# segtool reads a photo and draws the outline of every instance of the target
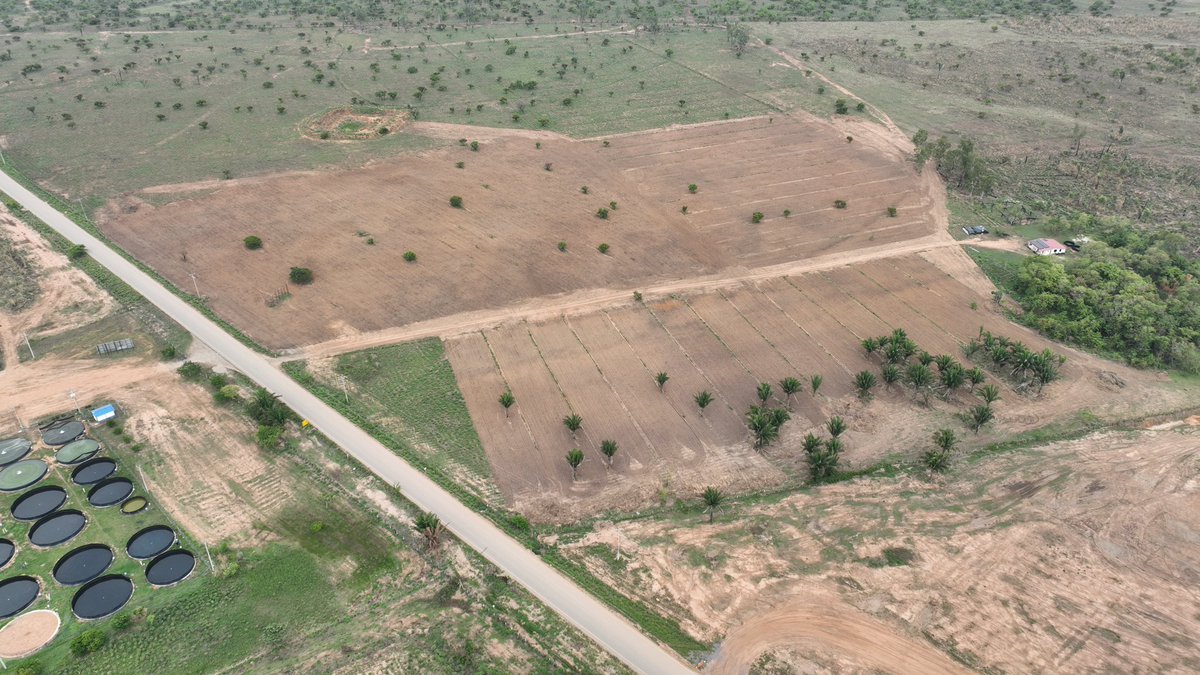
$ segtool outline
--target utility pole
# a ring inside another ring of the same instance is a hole
[[[24,341],[30,354],[31,360],[36,360],[36,357],[29,342],[28,333],[24,331],[23,335]]]
[[[82,413],[77,400],[77,393],[73,390],[68,390],[68,396],[72,401],[75,406],[78,415],[82,418]]]
[[[196,297],[198,298],[202,297],[199,292],[198,288],[197,279],[197,274],[193,272],[188,273],[193,283]]]
[[[83,206],[81,197],[77,201],[79,208],[81,214],[90,225],[92,225],[90,218],[87,213]]]
[[[339,378],[341,386],[343,390],[344,398],[347,405],[348,405],[348,394],[346,384],[346,379],[344,374],[339,374]]]

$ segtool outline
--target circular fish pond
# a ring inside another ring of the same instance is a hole
[[[10,539],[0,539],[0,568],[5,567],[12,559],[15,553],[15,545]]]
[[[28,576],[16,576],[0,582],[0,618],[7,618],[20,612],[30,605],[37,597],[41,590],[39,582],[35,578]]]
[[[117,465],[113,460],[106,458],[95,458],[83,463],[72,472],[72,480],[79,485],[89,485],[97,483],[111,475],[116,469]]]
[[[56,461],[63,464],[76,464],[92,458],[99,451],[99,443],[91,439],[84,438],[70,443],[61,448],[55,455]]]
[[[94,579],[106,571],[112,563],[115,557],[113,551],[103,544],[91,544],[74,549],[63,556],[55,566],[52,573],[54,579],[59,583],[66,586],[73,586],[85,583]]]
[[[63,446],[80,437],[84,432],[84,425],[80,422],[76,420],[61,420],[50,425],[42,430],[43,442],[49,446]]]
[[[130,496],[133,490],[133,485],[131,481],[125,478],[118,477],[105,480],[95,485],[88,493],[88,502],[95,507],[108,507],[123,501]]]
[[[167,586],[180,582],[192,572],[196,564],[195,556],[187,550],[177,549],[158,556],[148,564],[145,573],[148,582],[156,586]]]
[[[13,439],[0,440],[0,466],[5,466],[13,463],[21,459],[27,455],[32,447],[32,444],[27,440],[23,438],[11,438]]]
[[[163,525],[155,525],[140,530],[131,537],[127,544],[127,553],[132,557],[138,559],[150,559],[166,551],[175,541],[175,533],[170,527]]]
[[[120,511],[124,514],[128,515],[137,513],[143,510],[148,506],[148,502],[146,498],[141,496],[135,496],[128,499],[121,504]]]
[[[34,459],[20,461],[9,465],[0,471],[0,491],[7,492],[14,492],[29,487],[43,478],[48,471],[48,467],[44,461]]]
[[[44,547],[59,545],[71,539],[82,531],[87,521],[85,516],[79,510],[65,510],[54,513],[39,520],[32,526],[29,532],[29,537],[32,544]]]
[[[63,488],[56,486],[45,486],[27,492],[16,500],[13,504],[11,510],[13,517],[19,520],[34,521],[44,517],[55,511],[64,504],[67,498],[67,493]]]
[[[108,575],[89,582],[76,593],[72,601],[72,610],[79,619],[99,619],[113,614],[126,604],[133,594],[134,587],[132,582],[128,577],[121,575]]]

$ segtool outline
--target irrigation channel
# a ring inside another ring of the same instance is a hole
[[[176,535],[170,527],[163,525],[154,525],[138,531],[129,539],[126,548],[128,555],[133,558],[141,560],[151,559],[166,551],[176,541]]]
[[[25,521],[36,521],[58,510],[66,501],[68,496],[66,490],[58,486],[48,485],[31,490],[25,493],[14,502],[11,508],[11,514],[15,519]]]
[[[47,446],[57,447],[65,445],[81,437],[85,433],[85,428],[82,422],[72,419],[54,421],[41,429],[43,441]]]
[[[113,550],[102,544],[89,544],[72,550],[62,557],[53,569],[52,575],[57,582],[65,586],[74,586],[86,583],[98,577],[106,571],[114,561],[115,557]]]
[[[40,584],[35,578],[28,576],[16,576],[0,582],[0,618],[10,617],[20,612],[30,605],[37,597],[41,590]]]
[[[93,457],[99,450],[99,443],[94,440],[85,438],[70,443],[61,448],[55,455],[56,460],[58,463],[70,465],[77,464]]]
[[[26,488],[41,480],[49,470],[46,462],[38,459],[17,461],[0,470],[0,492],[15,492]]]
[[[175,584],[186,578],[196,568],[196,560],[194,555],[185,549],[176,549],[160,555],[150,562],[146,568],[145,575],[148,582],[155,586],[167,586]]]
[[[23,438],[12,438],[10,439],[0,440],[0,466],[6,466],[20,460],[30,452],[32,445],[29,441]]]
[[[113,614],[126,604],[132,596],[134,589],[132,581],[127,576],[114,574],[101,577],[87,583],[75,595],[72,601],[72,609],[76,616],[85,620],[102,618]]]
[[[87,524],[87,518],[80,511],[71,509],[56,512],[41,519],[34,523],[29,532],[29,539],[32,544],[42,547],[49,547],[58,545],[70,540],[81,532]]]

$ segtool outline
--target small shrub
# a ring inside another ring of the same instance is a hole
[[[609,215],[609,208],[600,207],[596,213],[596,217],[603,219],[607,219]]]
[[[782,213],[785,218],[789,218],[791,214],[792,213],[790,209],[784,209]]]
[[[682,207],[681,205],[681,212],[682,214],[686,214],[688,213],[688,209],[687,205],[683,205]]]
[[[688,189],[689,193],[695,194],[698,190],[698,185],[694,183],[688,185]]]
[[[527,518],[519,514],[514,514],[508,518],[509,525],[515,529],[522,532],[529,532],[532,528],[530,523]]]
[[[262,241],[260,237],[252,235],[244,238],[243,242],[246,249],[251,250],[257,250],[262,248]]]
[[[633,293],[633,297],[635,302],[642,302],[643,298],[642,293],[639,291],[634,291]]]
[[[461,169],[465,168],[465,164],[463,161],[459,161],[455,163],[456,168]]]
[[[86,247],[81,244],[76,244],[69,247],[67,251],[68,259],[75,260],[82,258],[86,253]]]
[[[240,400],[240,388],[236,385],[230,384],[221,388],[214,393],[214,400],[219,403],[227,403]]]
[[[454,208],[463,208],[463,200],[461,196],[454,195],[450,197],[449,201],[450,205]]]
[[[897,217],[897,212],[898,214],[897,208],[893,206],[887,208],[887,215],[892,218]]]
[[[407,262],[415,262],[417,258],[415,252],[411,251],[406,251],[403,255],[403,259]]]
[[[751,221],[756,224],[761,222],[764,218],[764,214],[761,212],[754,212],[751,217]]]
[[[289,278],[291,282],[302,285],[310,284],[314,279],[314,275],[311,269],[300,267],[291,267],[289,273]]]
[[[382,135],[386,135],[391,132],[390,131],[388,127],[382,127],[378,130],[378,134],[382,136]]]
[[[564,241],[559,241],[557,245],[558,250],[561,252],[566,252],[567,248],[567,243]]]
[[[209,385],[215,389],[219,389],[228,384],[228,379],[224,374],[214,373],[209,377]]]
[[[256,443],[259,448],[268,452],[275,452],[280,446],[280,439],[284,428],[276,426],[259,426],[256,435]]]
[[[889,566],[901,566],[908,565],[915,560],[915,552],[910,549],[902,547],[889,547],[882,551],[883,557]]]
[[[132,617],[127,613],[123,613],[116,616],[111,623],[112,627],[117,630],[124,630],[131,626],[132,622]]]
[[[473,151],[478,152],[480,145],[478,141],[471,141],[470,144],[470,149]]]
[[[855,110],[859,112],[863,112],[865,109],[865,103],[861,102],[860,102],[855,105]]]
[[[166,345],[160,352],[162,359],[167,361],[174,360],[177,356],[177,350],[175,346],[171,345]]]
[[[841,98],[836,99],[834,106],[836,114],[844,115],[848,113],[849,109],[846,100]]]
[[[186,361],[177,370],[178,374],[185,379],[190,380],[197,380],[203,375],[203,368],[197,363]]]
[[[847,201],[838,199],[834,201],[834,206],[838,209],[845,209],[847,206]]]
[[[598,244],[597,250],[602,254],[607,254],[610,248],[609,244],[605,243]]]
[[[589,193],[589,189],[588,186],[584,185],[580,187],[580,192],[585,195]]]
[[[76,636],[70,643],[70,650],[75,656],[82,657],[95,652],[102,648],[107,643],[107,635],[102,631],[98,629],[90,629]]]

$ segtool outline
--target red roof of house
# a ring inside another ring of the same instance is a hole
[[[1052,239],[1042,238],[1033,240],[1029,243],[1033,246],[1039,249],[1065,249],[1065,246],[1056,240]]]

